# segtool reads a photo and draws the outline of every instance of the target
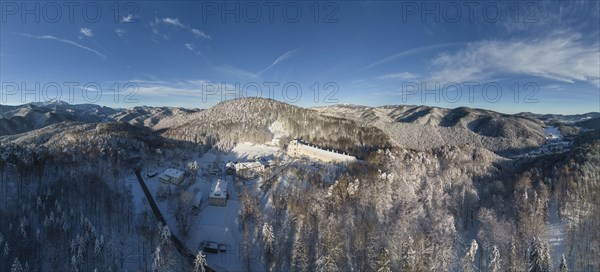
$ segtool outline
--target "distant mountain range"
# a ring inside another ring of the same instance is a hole
[[[227,148],[244,141],[262,143],[270,141],[274,136],[271,127],[276,123],[283,128],[283,136],[290,138],[296,137],[320,143],[327,147],[353,150],[360,153],[370,148],[394,145],[417,150],[429,149],[449,145],[477,145],[495,152],[517,152],[538,147],[546,141],[545,128],[553,125],[567,136],[577,134],[581,130],[599,130],[600,112],[575,115],[562,115],[522,113],[511,115],[487,110],[462,107],[453,109],[425,106],[395,105],[376,107],[349,105],[336,105],[306,109],[269,99],[255,98],[244,98],[221,102],[207,110],[166,107],[155,107],[141,106],[128,109],[112,108],[90,104],[73,105],[62,101],[53,101],[12,106],[0,105],[0,136],[18,134],[64,122],[91,123],[111,122],[126,123],[133,126],[149,128],[162,137],[189,142],[216,145]]]
[[[187,114],[199,111],[198,109],[189,109],[169,107],[151,107],[143,106],[127,109],[106,107],[93,104],[72,104],[62,101],[49,101],[47,102],[36,102],[16,106],[0,105],[0,135],[9,135],[21,133],[40,128],[50,125],[63,122],[75,122],[94,123],[111,121],[118,122],[123,122],[138,126],[143,126],[152,127],[160,120],[167,117],[180,114]]]

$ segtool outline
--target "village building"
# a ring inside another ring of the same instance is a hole
[[[331,150],[325,150],[315,146],[304,143],[297,139],[291,141],[288,147],[287,151],[289,156],[296,157],[306,157],[317,160],[325,162],[334,163],[338,162],[343,163],[351,162],[357,159],[353,156],[341,153]]]
[[[215,206],[226,206],[227,202],[227,184],[224,180],[219,179],[213,183],[209,194],[209,198],[208,200],[210,205]]]
[[[154,177],[159,173],[156,170],[152,169],[147,169],[146,172],[147,177],[150,178]]]
[[[185,172],[176,169],[170,168],[168,169],[167,169],[159,176],[159,180],[164,183],[169,183],[178,185],[179,184],[183,181],[184,173]]]
[[[227,175],[234,175],[236,171],[236,165],[232,162],[228,162],[225,167],[225,171]]]

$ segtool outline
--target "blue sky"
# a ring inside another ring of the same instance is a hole
[[[484,108],[509,113],[528,111],[540,113],[580,113],[600,110],[600,14],[598,2],[414,2],[410,1],[292,2],[216,2],[202,1],[90,2],[71,5],[59,2],[5,2],[0,6],[0,76],[3,104],[18,104],[58,97],[73,103],[92,103],[120,107],[144,105],[207,108],[222,100],[239,96],[240,90],[256,97],[258,87],[263,92],[259,95],[307,107],[344,103],[374,106],[392,104],[422,104],[452,108],[462,106]]]

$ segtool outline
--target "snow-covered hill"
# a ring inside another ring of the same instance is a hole
[[[0,105],[0,135],[8,135],[21,133],[40,128],[56,123],[72,121],[91,123],[105,122],[110,121],[124,122],[139,126],[145,126],[152,127],[162,119],[170,116],[190,114],[199,110],[195,109],[189,109],[165,107],[152,107],[142,106],[129,109],[113,108],[91,104],[72,104],[62,101],[50,101],[46,102],[37,102],[16,106],[12,106]]]
[[[325,107],[313,108],[324,115],[348,118],[373,125],[383,130],[399,145],[403,147],[422,150],[447,145],[462,145],[468,143],[478,145],[497,152],[509,152],[518,150],[535,148],[545,141],[543,129],[543,124],[540,120],[519,116],[509,115],[487,110],[466,108],[449,109],[424,106],[414,106],[402,105],[375,107],[337,105]]]

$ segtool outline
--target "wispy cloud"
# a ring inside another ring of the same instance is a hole
[[[93,31],[91,29],[87,28],[80,28],[80,33],[88,37],[93,37]]]
[[[115,33],[120,37],[122,37],[126,34],[126,30],[122,29],[115,29]]]
[[[193,28],[187,25],[182,23],[178,18],[171,18],[167,17],[159,19],[160,18],[155,17],[153,21],[150,21],[149,25],[150,25],[152,32],[155,36],[160,36],[166,40],[170,37],[164,33],[160,30],[160,25],[168,25],[187,30],[193,35],[198,38],[208,39],[209,41],[212,37],[199,29]]]
[[[125,23],[129,23],[134,22],[136,18],[135,18],[133,14],[129,14],[125,16],[124,16],[121,18],[121,22]]]
[[[483,80],[504,74],[531,76],[571,83],[578,81],[586,82],[598,86],[600,61],[599,45],[597,41],[592,44],[587,44],[582,41],[581,35],[577,34],[557,31],[541,39],[535,39],[502,41],[494,40],[471,43],[465,48],[456,52],[442,54],[433,60],[433,64],[436,70],[431,74],[431,81],[438,82],[462,82]]]
[[[367,70],[385,63],[405,57],[421,53],[432,50],[437,49],[453,46],[461,44],[462,43],[446,43],[442,44],[437,44],[425,46],[414,48],[400,52],[384,58],[362,68],[357,71]]]
[[[295,49],[290,51],[289,51],[280,56],[267,67],[259,72],[251,72],[243,69],[228,65],[222,65],[214,66],[213,68],[216,72],[221,74],[230,78],[241,79],[253,79],[260,78],[262,74],[269,70],[275,66],[295,56],[300,49]]]
[[[73,41],[56,37],[50,35],[36,36],[28,34],[21,34],[24,36],[30,38],[38,39],[43,40],[52,40],[60,42],[80,48],[93,53],[103,58],[106,58],[106,55],[101,53],[98,51],[89,47],[85,46]]]
[[[266,68],[259,72],[258,75],[260,75],[267,71],[276,65],[282,62],[295,56],[299,50],[300,49],[295,49],[285,53],[279,57],[270,65]]]
[[[190,30],[192,34],[194,34],[196,37],[208,39],[212,39],[211,37],[202,31],[194,28],[191,28]]]
[[[168,18],[163,18],[162,21],[163,23],[174,26],[184,28],[185,26],[180,22],[178,18],[170,18],[166,17]]]
[[[243,69],[238,68],[228,65],[220,65],[213,68],[215,71],[219,73],[232,78],[243,79],[248,79],[257,78],[259,75],[255,73],[247,71]]]
[[[194,50],[194,45],[189,43],[187,43],[183,45],[189,50],[192,51]]]
[[[409,72],[402,72],[400,73],[395,73],[382,75],[377,78],[380,79],[387,79],[404,80],[408,80],[417,78],[417,75]]]

